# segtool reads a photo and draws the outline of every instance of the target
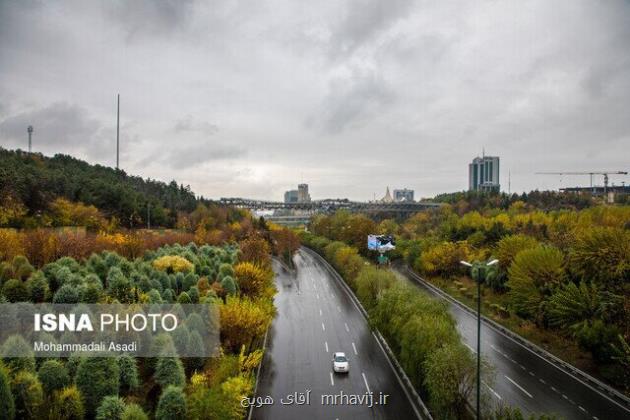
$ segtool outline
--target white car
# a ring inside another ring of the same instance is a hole
[[[344,352],[334,352],[332,362],[333,367],[333,371],[339,373],[348,373],[349,369],[349,363]]]

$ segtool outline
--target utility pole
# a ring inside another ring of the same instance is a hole
[[[471,277],[477,284],[477,370],[476,409],[476,416],[477,420],[481,419],[480,405],[481,383],[481,298],[481,283],[485,281],[488,273],[488,268],[500,262],[496,259],[495,259],[486,263],[483,263],[476,261],[472,264],[466,261],[460,261],[461,264],[471,269]]]
[[[27,129],[28,135],[28,152],[31,153],[32,145],[32,140],[33,126],[31,125],[29,125]]]
[[[120,94],[118,94],[117,97],[117,121],[116,142],[116,169],[119,169],[119,125],[120,105]]]

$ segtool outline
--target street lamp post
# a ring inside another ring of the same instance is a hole
[[[481,297],[481,283],[485,281],[487,268],[498,263],[497,258],[484,264],[479,262],[470,263],[465,261],[460,261],[461,264],[471,269],[471,276],[477,284],[477,381],[476,404],[476,411],[477,419],[481,419],[480,412],[480,400],[481,378]]]

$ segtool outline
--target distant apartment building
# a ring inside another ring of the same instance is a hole
[[[308,184],[299,184],[298,187],[298,202],[304,203],[312,201],[308,190]]]
[[[414,200],[414,190],[406,189],[408,188],[404,188],[402,189],[394,189],[393,192],[393,197],[394,201],[399,202],[413,202]]]
[[[299,184],[297,190],[290,190],[285,192],[284,197],[284,203],[306,203],[312,201],[308,189],[308,184]]]
[[[484,156],[482,157],[476,157],[469,165],[469,191],[500,191],[499,174],[499,157],[495,156]]]

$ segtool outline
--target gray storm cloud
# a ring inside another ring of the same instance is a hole
[[[630,3],[626,1],[451,1],[429,2],[363,0],[231,2],[174,1],[94,2],[68,0],[56,2],[0,2],[0,147],[26,148],[26,126],[35,126],[35,150],[47,153],[68,153],[109,166],[115,162],[115,97],[121,93],[121,158],[124,169],[131,173],[190,184],[195,191],[208,197],[239,196],[281,199],[283,191],[303,180],[310,183],[313,198],[344,197],[369,200],[388,186],[414,188],[418,197],[466,188],[467,163],[482,150],[502,157],[502,183],[506,186],[508,169],[512,175],[512,191],[559,187],[559,179],[534,176],[540,170],[628,170],[630,135]],[[575,184],[588,181],[577,178],[563,181]]]

